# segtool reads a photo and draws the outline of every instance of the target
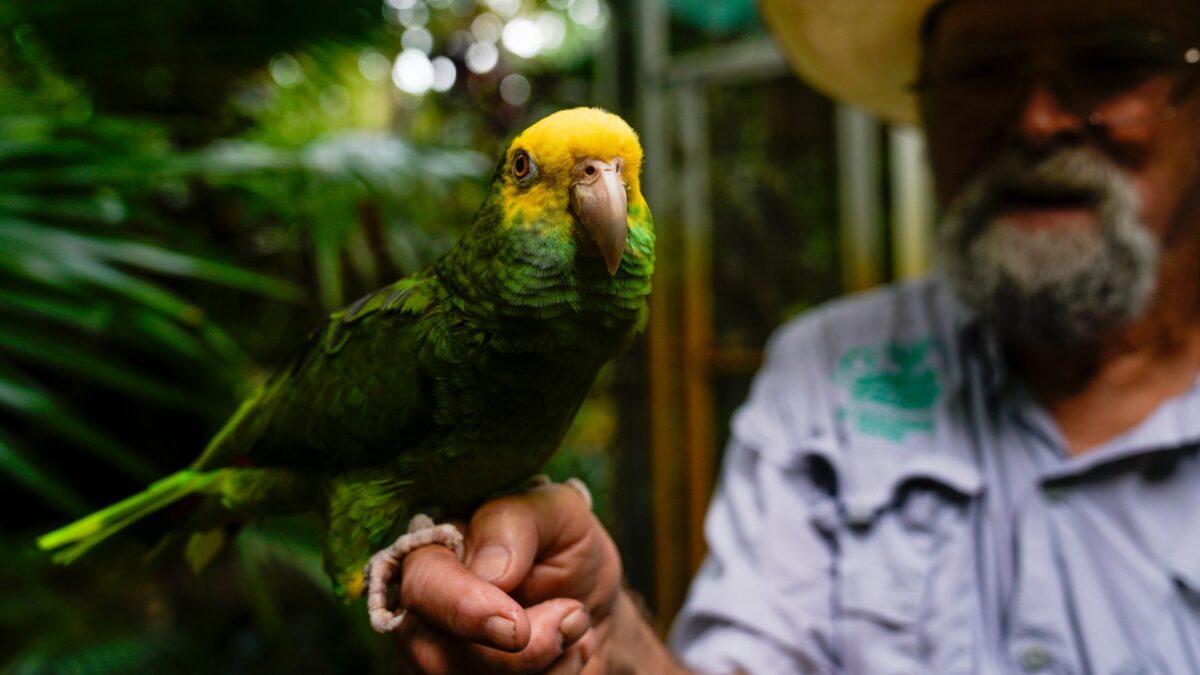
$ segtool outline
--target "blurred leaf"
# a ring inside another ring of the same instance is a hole
[[[324,589],[333,594],[321,562],[319,531],[313,519],[306,516],[294,516],[261,520],[250,523],[239,533],[236,544],[242,556],[253,558],[262,566],[275,561],[293,568],[309,579],[316,588]]]
[[[61,639],[51,639],[32,645],[4,667],[4,672],[14,675],[62,675],[76,673],[83,675],[148,675],[166,672],[203,672],[191,662],[190,652],[196,649],[196,645],[190,644],[176,636],[158,631],[159,634],[131,634],[108,636],[104,639],[85,642],[81,644]]]
[[[83,244],[98,256],[113,262],[124,263],[147,271],[196,279],[251,292],[289,302],[299,301],[303,296],[302,290],[295,285],[233,265],[128,240],[92,238],[83,240]]]
[[[8,354],[39,365],[61,371],[119,391],[146,398],[160,404],[182,410],[193,410],[200,406],[211,405],[185,390],[150,376],[122,362],[110,355],[98,352],[81,340],[61,335],[51,335],[31,329],[0,325],[0,343]]]
[[[346,43],[363,42],[380,31],[380,3],[376,0],[210,0],[203,2],[145,2],[141,0],[11,0],[0,22],[24,29],[24,49],[53,62],[107,111],[127,114],[154,111],[181,132],[204,140],[229,125],[218,112],[240,81],[265,65],[274,55],[313,42],[335,39]]]
[[[386,280],[371,277],[363,279],[362,287],[348,293],[345,282],[347,271],[342,259],[352,242],[361,239],[360,205],[370,199],[413,205],[434,195],[448,195],[458,183],[481,181],[490,169],[490,161],[477,152],[418,147],[395,135],[363,131],[341,132],[293,149],[244,140],[219,142],[196,158],[196,166],[205,166],[205,175],[219,185],[232,181],[261,200],[276,204],[296,228],[306,232],[312,243],[314,269],[319,296],[325,309],[333,310],[347,302],[350,296],[378,285]],[[353,271],[369,276],[373,267],[358,264]],[[463,222],[454,224],[454,232],[465,230],[467,215],[462,214]],[[442,199],[440,212],[453,214]],[[280,181],[289,176],[295,183]]]
[[[397,135],[368,131],[343,131],[293,149],[247,140],[231,140],[218,142],[193,159],[193,168],[202,168],[208,177],[237,176],[268,171],[299,170],[336,181],[354,181],[372,190],[395,195],[410,194],[428,185],[444,186],[444,181],[485,176],[491,167],[491,160],[478,152],[417,147]]]
[[[80,516],[86,514],[92,508],[72,488],[51,471],[32,459],[31,455],[4,434],[0,432],[0,470],[21,485],[63,513],[70,516]]]
[[[26,378],[18,374],[9,366],[0,361],[0,406],[23,413],[32,418],[44,429],[76,444],[135,478],[147,482],[161,476],[162,472],[143,459],[134,451],[72,412]]]
[[[5,311],[27,316],[33,319],[41,319],[90,333],[97,333],[106,329],[114,319],[111,307],[99,302],[88,302],[79,297],[48,293],[43,290],[26,290],[18,288],[6,288],[4,293],[0,295],[0,312]],[[7,285],[0,281],[0,286]]]

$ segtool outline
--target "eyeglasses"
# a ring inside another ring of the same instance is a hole
[[[1051,40],[1046,39],[1003,44],[974,44],[942,47],[930,57],[919,80],[913,86],[915,90],[930,97],[931,103],[947,115],[969,115],[992,116],[1009,113],[1027,97],[1030,86],[1039,79],[1052,84],[1063,105],[1095,127],[1124,127],[1142,125],[1174,116],[1175,107],[1200,70],[1200,48],[1179,46],[1159,30],[1141,33],[1093,34]]]

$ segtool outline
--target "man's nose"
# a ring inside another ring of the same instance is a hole
[[[1050,83],[1043,80],[1033,82],[1018,113],[1016,131],[1020,141],[1031,150],[1039,150],[1068,139],[1076,139],[1082,135],[1087,126],[1087,121],[1080,112],[1072,109]]]

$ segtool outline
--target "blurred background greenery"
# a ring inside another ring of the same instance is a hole
[[[205,573],[194,578],[178,560],[142,561],[154,531],[122,537],[70,568],[54,568],[31,546],[34,535],[124,496],[192,459],[249,388],[288,356],[326,312],[431,261],[456,239],[480,201],[494,158],[511,134],[553,109],[599,104],[626,115],[661,159],[646,187],[662,239],[653,336],[603,375],[551,466],[552,475],[582,475],[595,489],[599,512],[618,540],[631,583],[669,620],[699,553],[696,534],[719,454],[695,449],[722,445],[729,414],[745,394],[763,342],[779,320],[842,291],[833,105],[792,78],[759,26],[751,0],[174,0],[9,0],[0,6],[0,495],[0,670],[7,673],[390,672],[391,642],[370,633],[362,606],[335,601],[318,565],[313,525],[302,518],[253,523]],[[703,103],[702,118],[648,102],[647,82],[672,104]],[[649,43],[680,62],[675,71],[647,70]],[[645,34],[650,6],[658,7],[659,33]],[[730,54],[751,54],[741,70],[729,71]]]

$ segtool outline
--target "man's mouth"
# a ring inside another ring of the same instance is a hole
[[[1031,229],[1054,228],[1089,227],[1097,222],[1096,209],[1101,196],[1092,190],[1070,188],[1058,186],[1021,186],[1003,189],[995,203],[994,213],[999,217],[1018,226]]]

